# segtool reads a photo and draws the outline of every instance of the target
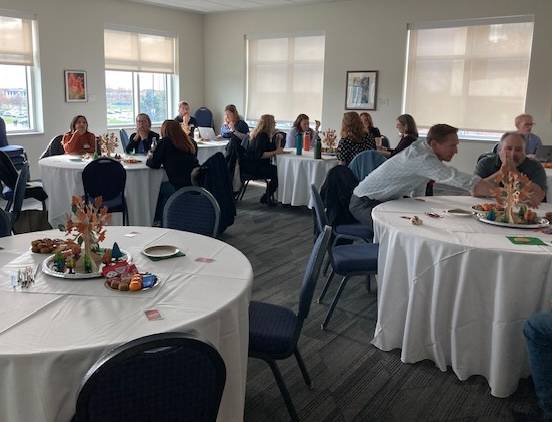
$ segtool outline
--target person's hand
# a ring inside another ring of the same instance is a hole
[[[504,158],[505,158],[504,162],[502,164],[502,170],[505,171],[509,172],[518,173],[518,171],[515,162],[514,162],[512,154],[508,153],[506,153]]]
[[[227,123],[228,127],[232,130],[235,130],[235,122],[233,121],[228,121]]]
[[[318,131],[321,125],[321,122],[317,120],[315,120],[315,130]]]
[[[473,196],[478,197],[488,197],[492,196],[493,192],[496,188],[497,187],[493,184],[489,182],[484,179],[480,179],[475,185],[473,189]]]
[[[283,154],[285,152],[281,144],[279,142],[276,148],[275,153],[277,155]]]

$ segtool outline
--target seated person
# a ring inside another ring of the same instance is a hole
[[[336,156],[340,164],[347,165],[351,162],[356,155],[367,150],[375,150],[376,146],[374,138],[371,138],[369,134],[364,127],[359,116],[356,112],[347,112],[343,114],[341,133],[341,138],[338,144],[336,152]]]
[[[8,144],[7,136],[6,127],[5,121],[0,117],[0,147],[7,146]]]
[[[275,128],[275,123],[274,116],[270,115],[262,115],[253,131],[243,158],[240,163],[242,173],[248,174],[258,178],[269,180],[265,194],[261,197],[260,202],[274,207],[275,203],[273,196],[277,189],[278,183],[277,167],[271,163],[271,158],[284,152],[281,143],[277,145],[271,141]]]
[[[130,135],[129,143],[126,148],[125,152],[129,153],[146,154],[150,151],[153,140],[159,141],[159,134],[151,130],[151,121],[149,117],[146,113],[139,113],[136,118],[136,132]]]
[[[400,154],[389,159],[374,170],[354,189],[349,208],[353,216],[361,223],[372,226],[372,208],[385,201],[397,199],[407,196],[423,196],[426,190],[426,186],[429,180],[434,180],[441,183],[469,190],[475,196],[486,196],[491,193],[492,185],[478,176],[463,173],[452,167],[445,165],[443,161],[449,162],[457,152],[458,139],[457,128],[444,124],[437,124],[430,128],[425,140],[418,140]]]
[[[411,115],[407,114],[403,114],[398,117],[396,123],[396,127],[400,134],[400,140],[396,148],[392,151],[391,156],[393,156],[399,153],[408,147],[417,140],[418,136],[417,126],[415,120]]]
[[[75,154],[94,153],[96,150],[96,138],[94,134],[88,131],[88,125],[86,117],[82,115],[77,115],[72,120],[70,126],[70,132],[65,133],[62,140],[63,147],[66,154]]]
[[[299,114],[294,122],[292,127],[286,137],[286,147],[296,147],[296,137],[298,134],[303,135],[307,131],[310,135],[311,143],[319,137],[318,132],[320,125],[320,121],[315,120],[315,129],[310,128],[309,117],[305,114]]]
[[[181,101],[179,104],[179,113],[174,120],[181,124],[182,129],[191,137],[193,137],[195,128],[199,127],[195,118],[196,117],[191,116],[190,108],[189,104],[185,101]]]
[[[525,138],[526,142],[526,148],[525,153],[529,155],[535,155],[538,147],[542,145],[541,138],[531,132],[534,125],[535,124],[533,118],[530,114],[520,114],[515,119],[515,126],[520,134]]]
[[[364,127],[368,133],[370,137],[377,141],[377,137],[378,138],[381,138],[382,136],[378,128],[374,126],[372,117],[371,116],[368,112],[362,112],[359,116]]]
[[[162,183],[157,204],[155,216],[155,221],[160,221],[162,217],[164,206],[169,197],[177,190],[183,187],[192,185],[191,180],[191,173],[193,169],[199,165],[196,156],[196,148],[189,138],[184,132],[176,120],[165,120],[162,125],[160,130],[161,138],[156,147],[149,151],[146,165],[151,168],[158,169],[162,166],[165,170],[169,181]]]
[[[538,161],[528,158],[525,153],[526,147],[526,143],[525,139],[521,134],[514,132],[507,132],[502,135],[498,149],[498,154],[489,155],[481,159],[476,165],[475,174],[492,184],[496,185],[495,178],[502,170],[525,174],[535,185],[533,188],[533,195],[530,201],[531,206],[537,206],[544,200],[546,189],[546,173],[542,165]]]
[[[552,421],[552,378],[550,375],[552,372],[552,313],[540,313],[533,316],[525,322],[523,331],[527,342],[527,347],[529,354],[529,361],[536,395],[538,399],[538,403],[544,414],[542,415],[530,415],[534,418],[524,420],[541,420]]]
[[[237,136],[241,140],[245,139],[245,138],[249,133],[249,126],[245,121],[241,119],[238,113],[236,106],[232,104],[225,106],[224,117],[224,123],[221,129],[221,136],[224,138],[231,138],[232,135]]]

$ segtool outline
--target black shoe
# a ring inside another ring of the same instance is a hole
[[[260,199],[260,203],[265,204],[269,203],[268,202],[268,196],[265,192],[265,195],[264,193]]]

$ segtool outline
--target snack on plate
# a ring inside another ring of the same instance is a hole
[[[409,219],[410,223],[414,225],[419,225],[423,224],[423,221],[419,218],[420,217],[414,216]]]
[[[477,211],[487,211],[487,212],[492,210],[496,211],[499,210],[503,210],[503,207],[500,206],[495,203],[485,203],[481,204],[476,204],[471,208]]]
[[[157,281],[157,277],[150,273],[133,273],[132,276],[129,272],[124,274],[118,275],[107,279],[105,283],[106,286],[114,290],[123,291],[129,291],[134,292],[150,288],[156,285]]]
[[[75,256],[79,256],[81,252],[81,248],[77,243],[72,240],[58,239],[53,239],[45,238],[43,239],[38,239],[31,242],[31,248],[32,252],[37,253],[48,254],[57,253],[61,253],[66,256],[71,255]]]
[[[129,159],[124,159],[123,162],[127,164],[134,164],[141,163],[141,160],[136,159],[132,158],[127,158]]]

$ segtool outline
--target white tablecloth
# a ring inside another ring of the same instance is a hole
[[[104,279],[68,281],[41,275],[29,290],[12,290],[9,281],[10,270],[26,263],[38,264],[46,255],[31,254],[29,247],[31,240],[45,236],[60,237],[60,232],[33,233],[0,239],[0,246],[4,248],[0,254],[0,377],[0,420],[14,422],[43,421],[68,422],[73,414],[80,382],[87,371],[103,353],[118,345],[139,337],[160,332],[194,330],[218,349],[226,364],[227,378],[218,421],[243,421],[248,347],[248,309],[253,275],[250,263],[238,250],[218,240],[198,235],[166,229],[139,227],[109,227],[104,245],[110,246],[114,240],[131,255],[140,271],[150,271],[158,275],[161,281],[159,287],[139,293],[125,293],[109,290],[103,285]],[[139,254],[144,245],[169,244],[179,247],[187,256],[154,262]],[[158,309],[163,320],[148,321],[144,314],[147,309]],[[209,257],[216,260],[212,263],[196,262],[197,257]],[[124,237],[131,231],[139,232],[135,237]]]
[[[50,224],[54,227],[65,223],[66,214],[70,212],[71,196],[76,195],[83,195],[82,171],[91,160],[80,160],[79,156],[64,155],[45,158],[39,161],[43,184],[48,196],[47,204]],[[122,163],[127,171],[125,194],[128,209],[130,225],[145,226],[152,226],[161,182],[166,179],[165,171],[150,169],[145,165],[146,157],[142,155],[136,155],[131,157],[142,161],[137,164],[128,164]],[[227,141],[211,141],[198,144],[198,160],[201,164],[217,152],[224,152]],[[114,223],[122,224],[121,213],[113,214]]]
[[[312,209],[313,203],[311,196],[311,184],[315,184],[319,190],[324,181],[329,170],[339,164],[335,157],[323,155],[321,160],[314,160],[312,151],[307,152],[303,151],[303,155],[299,156],[295,155],[295,150],[289,149],[285,150],[290,153],[277,155],[278,183],[278,200],[284,204],[289,204],[293,206],[307,206]]]
[[[462,381],[475,374],[486,376],[493,396],[506,397],[516,390],[519,378],[529,375],[528,360],[522,330],[524,321],[533,313],[547,309],[552,295],[552,236],[536,231],[498,227],[485,224],[471,217],[447,216],[436,219],[423,214],[432,209],[438,212],[453,208],[470,209],[471,205],[484,201],[470,197],[426,197],[424,203],[411,198],[384,203],[373,210],[375,239],[380,245],[378,265],[378,319],[372,344],[383,350],[402,348],[401,360],[407,364],[431,358],[443,372],[450,366]],[[519,234],[537,237],[547,242],[546,246],[513,245],[505,236]],[[414,226],[401,216],[420,216],[424,225]],[[551,210],[552,206],[544,203],[538,213]]]

